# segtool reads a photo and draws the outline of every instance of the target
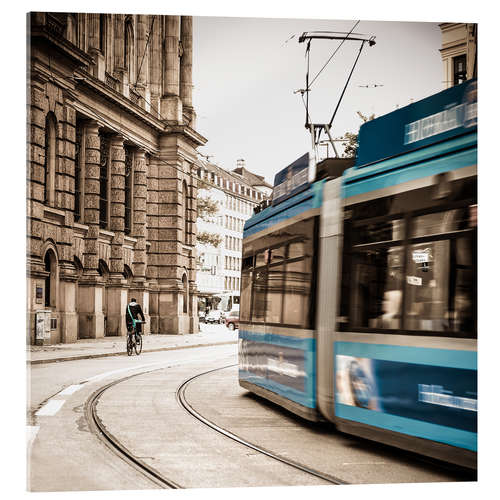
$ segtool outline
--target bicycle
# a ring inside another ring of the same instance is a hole
[[[127,332],[127,353],[130,357],[135,349],[136,356],[142,352],[142,347],[143,343],[142,340],[142,336],[136,329],[135,324],[132,328],[132,330]]]

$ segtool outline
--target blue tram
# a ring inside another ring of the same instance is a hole
[[[342,431],[475,469],[477,460],[477,103],[476,80],[471,80],[364,124],[360,129],[358,154],[354,164],[345,159],[328,159],[310,167],[307,154],[276,175],[272,204],[249,219],[244,228],[239,340],[239,385],[309,420],[330,420]]]

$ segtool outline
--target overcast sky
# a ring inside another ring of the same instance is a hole
[[[199,150],[226,170],[235,168],[237,159],[244,158],[248,169],[265,177],[272,184],[276,172],[309,150],[311,139],[305,127],[305,109],[301,96],[293,91],[305,88],[306,64],[305,52],[306,44],[297,42],[303,31],[323,31],[350,32],[358,19],[340,21],[284,19],[209,17],[195,16],[193,22],[193,62],[194,104],[197,115],[197,130],[208,139],[207,145]],[[354,32],[375,37],[375,46],[365,45],[333,124],[333,134],[336,138],[348,131],[356,132],[362,122],[357,113],[381,115],[444,89],[442,63],[440,54],[441,32],[437,22],[370,22],[361,20]],[[360,42],[349,41],[344,44],[312,85],[309,100],[311,120],[316,123],[329,122],[360,48]],[[341,42],[336,40],[314,40],[311,45],[310,60],[310,82],[321,69]]]

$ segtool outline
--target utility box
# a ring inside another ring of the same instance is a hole
[[[43,311],[37,311],[35,317],[35,345],[42,345],[50,340],[51,324],[51,311],[41,310]]]

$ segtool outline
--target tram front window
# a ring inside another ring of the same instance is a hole
[[[313,258],[315,251],[314,237],[317,219],[312,218],[294,223],[279,230],[268,234],[251,245],[258,245],[257,249],[244,246],[243,253],[240,318],[242,322],[258,323],[300,328],[312,328],[314,317],[314,298],[315,262]]]

